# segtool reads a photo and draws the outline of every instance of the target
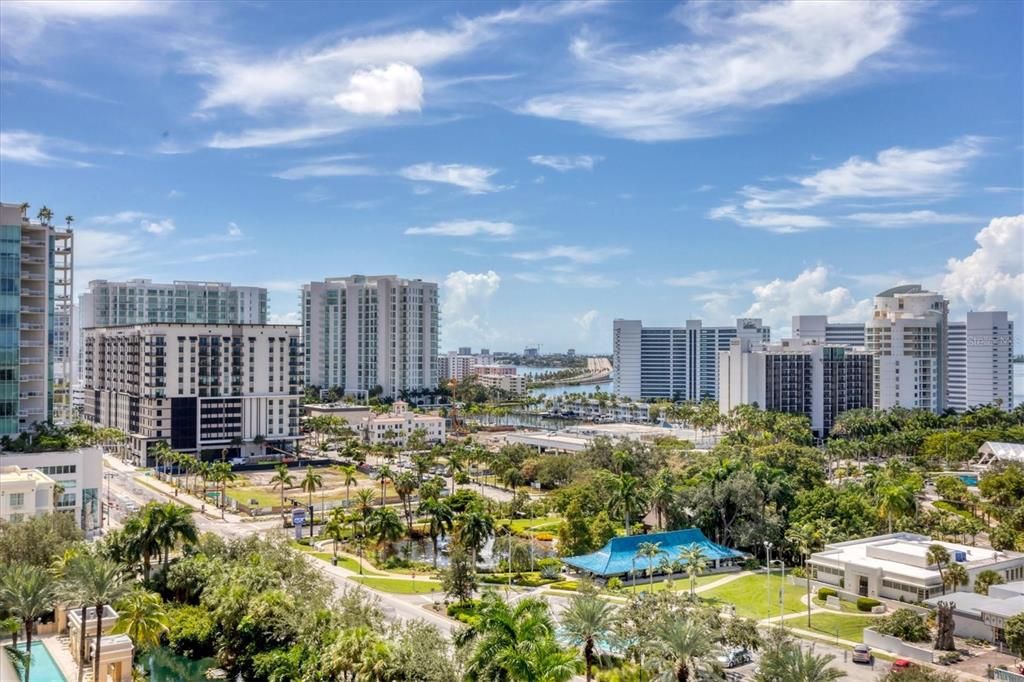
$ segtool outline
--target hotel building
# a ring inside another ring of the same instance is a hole
[[[302,328],[305,356],[305,381],[308,386],[340,387],[345,394],[361,396],[378,389],[384,397],[397,396],[402,390],[435,389],[439,382],[438,343],[439,311],[437,284],[415,279],[404,279],[394,276],[355,276],[309,283],[302,288]]]
[[[129,449],[138,461],[147,462],[151,447],[162,440],[178,451],[198,453],[209,458],[220,458],[224,448],[234,456],[261,455],[267,447],[289,450],[299,438],[299,401],[302,391],[302,353],[298,326],[290,325],[145,324],[116,327],[86,328],[83,346],[83,381],[85,396],[85,419],[98,425],[117,428],[129,435]]]
[[[80,528],[88,532],[100,527],[100,497],[103,481],[103,454],[101,448],[93,446],[61,451],[27,452],[0,451],[0,470],[18,466],[22,471],[31,470],[39,472],[61,486],[63,492],[50,507],[51,511],[69,513],[73,515]]]
[[[856,347],[863,347],[865,343],[865,323],[845,323],[829,322],[827,316],[821,315],[797,315],[792,317],[792,337],[808,341],[813,341],[823,345],[842,345]]]
[[[641,321],[617,319],[613,321],[613,363],[615,370],[615,392],[618,397],[632,399],[666,399],[676,401],[698,401],[718,398],[718,370],[719,352],[729,350],[733,338],[767,343],[770,339],[770,328],[762,325],[759,318],[743,318],[731,327],[704,327],[700,320],[687,320],[685,327],[646,327]]]
[[[1013,322],[1009,321],[1007,311],[991,312],[971,312],[966,315],[966,321],[950,321],[948,336],[947,406],[960,413],[975,406],[999,402],[1005,410],[1013,407],[1013,355],[1014,351]]]

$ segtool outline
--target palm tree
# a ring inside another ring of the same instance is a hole
[[[695,595],[696,579],[708,570],[708,561],[702,548],[695,542],[680,552],[680,558],[685,564],[684,568],[688,577],[690,590],[689,592],[692,599]]]
[[[308,493],[308,505],[312,513],[313,506],[312,499],[313,493],[323,485],[322,476],[311,466],[307,466],[305,475],[300,484],[300,487],[303,491]],[[313,517],[310,520],[310,537],[313,538],[314,522]]]
[[[412,539],[412,524],[413,520],[412,499],[412,495],[418,487],[419,483],[418,477],[410,472],[403,472],[396,477],[395,482],[395,489],[400,499],[405,517],[408,531],[410,546]]]
[[[386,543],[393,543],[402,537],[404,527],[400,518],[394,508],[382,507],[374,510],[365,521],[366,533],[377,541],[377,557],[379,563],[380,555],[380,547]]]
[[[616,608],[609,602],[593,594],[575,594],[570,599],[568,605],[561,615],[561,625],[568,642],[575,646],[581,646],[584,660],[587,682],[592,679],[592,669],[595,659],[595,649],[598,642],[606,639],[613,626],[616,616]]]
[[[663,660],[662,665],[667,666],[663,671],[665,679],[687,682],[690,678],[691,672],[695,672],[715,652],[715,646],[706,627],[697,620],[688,618],[666,617],[658,624],[655,634],[654,648]],[[788,682],[790,678],[780,678]]]
[[[969,576],[964,566],[958,563],[951,563],[946,569],[943,579],[943,587],[949,587],[952,591],[956,592],[958,587],[968,585],[970,580]]]
[[[642,517],[646,507],[646,498],[642,483],[639,479],[626,472],[614,479],[610,501],[610,513],[621,513],[624,521],[625,531],[626,536],[631,534],[632,519]]]
[[[210,468],[210,480],[220,486],[219,503],[223,518],[223,513],[226,506],[226,489],[227,483],[236,479],[237,475],[233,472],[229,463],[225,462],[214,462]]]
[[[432,497],[423,500],[419,506],[418,513],[428,519],[428,531],[432,541],[433,553],[433,567],[437,569],[438,538],[444,538],[453,528],[454,514],[448,502]]]
[[[942,584],[942,591],[945,595],[946,581],[944,567],[949,563],[950,559],[949,553],[945,546],[936,543],[929,546],[926,556],[929,565],[935,565],[940,574],[940,580]]]
[[[64,220],[65,220],[68,230],[70,230],[73,222],[75,221],[75,218],[71,215],[67,215]]]
[[[380,505],[383,506],[385,502],[386,483],[394,478],[394,474],[391,468],[385,464],[378,470],[378,476],[381,488]]]
[[[286,526],[285,515],[285,492],[287,488],[294,487],[294,479],[285,464],[281,463],[276,466],[274,476],[269,480],[272,486],[272,490],[280,487],[282,522]]]
[[[337,468],[343,478],[343,485],[345,486],[346,494],[346,508],[350,507],[350,487],[357,484],[358,480],[356,476],[357,468],[353,465],[339,465]]]
[[[463,546],[471,550],[474,570],[477,564],[478,551],[483,547],[486,542],[494,533],[494,518],[478,505],[472,505],[458,517],[458,538]]]
[[[889,533],[893,532],[893,517],[906,515],[912,511],[915,505],[915,498],[913,490],[908,486],[898,482],[890,481],[885,481],[875,491],[876,501],[880,515],[887,519]]]
[[[150,574],[152,557],[155,553],[159,558],[162,548],[157,519],[158,513],[153,511],[148,507],[130,517],[125,525],[124,530],[129,552],[134,559],[142,558],[143,574],[144,581],[148,582]]]
[[[664,530],[667,511],[676,499],[676,493],[674,477],[669,469],[662,469],[657,474],[654,479],[651,489],[650,501],[653,506],[657,516],[657,524],[659,529]]]
[[[365,522],[374,508],[374,491],[367,488],[357,490],[357,502],[356,504],[357,510],[365,526]],[[365,527],[364,532],[365,535]]]
[[[93,679],[98,680],[104,679],[100,676],[101,646],[103,631],[102,623],[104,606],[118,601],[130,590],[130,586],[125,580],[120,566],[116,563],[107,559],[100,558],[87,564],[82,576],[83,582],[83,595],[88,603],[94,607],[97,621],[96,625],[95,648],[93,659],[94,664]]]
[[[162,635],[169,630],[169,619],[159,594],[142,590],[134,590],[122,599],[117,606],[118,620],[112,632],[116,634],[123,633],[130,637],[137,651],[147,650],[159,646]]]
[[[646,558],[648,562],[648,572],[651,589],[653,590],[654,561],[662,551],[660,547],[660,542],[656,543],[646,542],[640,542],[636,551],[636,555],[641,558]]]
[[[831,655],[816,655],[813,650],[805,651],[800,647],[791,643],[787,643],[776,650],[766,652],[762,658],[760,668],[754,679],[760,682],[772,682],[783,679],[787,682],[827,682],[845,677],[845,673],[829,666],[835,657]]]
[[[52,210],[45,205],[44,204],[37,214],[37,218],[43,225],[49,225],[54,215]]]
[[[52,609],[55,593],[52,578],[46,570],[35,566],[19,564],[14,564],[7,568],[0,577],[0,602],[9,613],[20,619],[25,629],[26,652],[31,652],[33,622]],[[25,682],[29,682],[30,666],[25,667]]]
[[[343,511],[339,509],[335,509],[322,531],[324,536],[333,541],[333,556],[336,561],[338,554],[337,552],[338,542],[344,539],[344,520],[342,515],[337,512]]]
[[[169,557],[169,551],[180,543],[191,545],[198,542],[198,532],[192,516],[193,510],[188,507],[171,503],[166,503],[159,506],[157,535],[164,551],[164,564],[168,563]]]
[[[87,619],[89,605],[85,587],[90,569],[90,563],[96,560],[96,555],[82,548],[75,547],[65,552],[65,554],[56,560],[51,568],[52,573],[59,579],[58,596],[68,604],[80,605],[80,620],[83,630],[79,638],[78,679],[81,682],[84,678],[86,654],[84,630]]]

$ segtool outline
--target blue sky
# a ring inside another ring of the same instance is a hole
[[[696,317],[723,325],[740,315],[760,316],[785,334],[792,313],[827,313],[841,319],[864,319],[873,293],[899,282],[918,281],[947,293],[956,311],[1024,308],[1022,3],[514,3],[37,2],[0,4],[0,197],[76,216],[77,285],[94,278],[215,279],[269,287],[274,319],[295,322],[300,283],[332,275],[391,273],[437,281],[443,286],[443,345],[609,351],[612,318],[629,316],[664,325]]]

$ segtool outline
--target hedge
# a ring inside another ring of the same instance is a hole
[[[832,588],[823,587],[818,590],[817,594],[817,598],[821,601],[827,601],[827,597],[838,597],[838,591]]]
[[[879,600],[867,597],[859,597],[856,602],[857,610],[864,612],[871,612],[874,607],[881,605]]]
[[[572,580],[561,581],[552,583],[548,586],[554,589],[566,590],[571,591],[576,591],[578,588],[578,581]]]

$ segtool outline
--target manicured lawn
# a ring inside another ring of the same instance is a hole
[[[856,604],[852,602],[844,600],[840,600],[840,612],[847,613],[861,614],[862,612],[857,609]],[[826,602],[820,600],[814,597],[813,602],[815,606],[826,609],[834,612],[834,609],[829,609],[826,606]]]
[[[509,519],[500,519],[496,521],[496,525],[500,526],[510,523],[512,530],[518,533],[529,532],[556,532],[561,522],[561,517],[555,516],[543,516],[545,517],[523,518],[518,518],[509,522]]]
[[[442,586],[440,582],[428,580],[396,579],[365,577],[358,577],[352,579],[370,588],[384,592],[399,594],[423,594],[442,591]]]
[[[726,573],[720,574],[703,575],[696,578],[696,588],[722,579],[731,574]],[[685,577],[671,580],[671,590],[678,592],[688,592],[689,588],[689,579]],[[652,591],[652,587],[647,579],[638,574],[636,584],[636,592]],[[669,588],[669,583],[664,580],[656,580],[653,585],[653,592],[663,591]],[[632,579],[623,580],[624,584],[622,592],[631,593],[634,591]]]
[[[767,575],[757,574],[739,578],[722,586],[700,593],[701,598],[735,606],[737,615],[759,620],[780,615],[779,591],[784,581],[777,575],[772,575],[770,588]],[[804,592],[803,588],[786,583],[784,587],[782,609],[783,613],[796,613],[807,609],[800,600]]]
[[[289,543],[294,548],[307,553],[323,561],[330,563],[333,557],[333,552],[323,552],[317,551],[308,546],[293,541]],[[338,566],[346,569],[355,573],[360,573],[359,562],[355,559],[339,554],[338,559]],[[366,575],[387,575],[375,569],[369,562],[364,559],[362,566],[362,573]]]
[[[864,628],[878,621],[875,617],[858,615],[844,615],[832,613],[813,613],[811,617],[811,626],[810,630],[822,633],[823,636],[834,638],[838,627],[839,638],[855,642],[862,642]],[[786,621],[787,626],[808,630],[805,617],[803,618],[793,618]]]

